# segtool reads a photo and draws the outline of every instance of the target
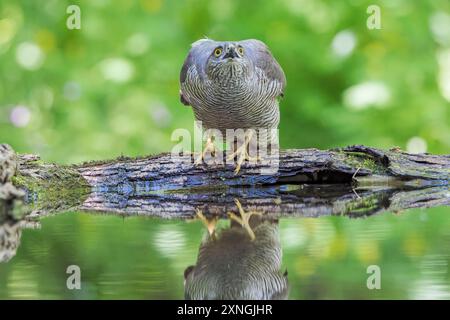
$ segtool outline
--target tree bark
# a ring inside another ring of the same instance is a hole
[[[373,214],[383,210],[399,211],[408,208],[450,204],[450,197],[448,189],[450,177],[450,155],[409,154],[399,150],[383,150],[362,146],[353,146],[344,148],[325,150],[309,149],[280,151],[278,170],[270,174],[260,174],[266,165],[261,163],[244,165],[239,173],[235,175],[233,165],[212,164],[194,165],[191,157],[174,157],[168,154],[136,158],[121,157],[111,161],[90,162],[69,166],[44,163],[35,155],[9,156],[0,150],[0,171],[6,172],[6,167],[1,165],[1,158],[15,161],[15,175],[0,181],[4,188],[9,178],[15,187],[25,191],[24,200],[28,207],[27,216],[43,215],[71,209],[95,212],[106,212],[124,215],[144,215],[168,218],[188,218],[194,216],[196,210],[202,210],[206,215],[211,214],[223,216],[229,211],[236,211],[235,198],[241,202],[245,210],[259,211],[274,217],[287,216],[313,216],[342,214],[355,216]]]

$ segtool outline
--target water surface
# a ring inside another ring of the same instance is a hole
[[[166,220],[139,216],[123,218],[118,216],[73,212],[66,212],[46,217],[34,223],[22,223],[21,227],[9,224],[9,243],[3,238],[1,245],[3,261],[0,265],[0,299],[185,299],[184,275],[187,268],[196,264],[200,247],[208,238],[208,232],[200,220]],[[386,212],[363,218],[350,218],[346,216],[325,216],[314,218],[284,218],[270,221],[269,247],[261,250],[262,261],[255,263],[261,265],[278,249],[282,255],[278,274],[287,278],[288,290],[277,298],[300,299],[450,299],[450,207],[443,206],[429,209],[416,209],[399,212]],[[81,270],[82,285],[80,290],[69,290],[66,285],[67,276],[66,270],[69,265],[78,265]],[[367,280],[369,276],[366,269],[371,265],[379,266],[381,271],[381,289],[368,289]],[[225,268],[212,270],[223,275],[213,274],[214,278],[229,277],[231,283],[240,276],[245,279],[255,270],[231,270],[228,274]],[[231,247],[225,245],[221,247],[226,265],[227,257],[235,258],[240,246]],[[221,234],[230,230],[230,220],[221,219],[217,227],[218,242]],[[200,288],[214,293],[218,288]],[[6,233],[4,224],[1,232]]]

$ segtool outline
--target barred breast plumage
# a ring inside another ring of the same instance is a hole
[[[232,224],[230,228],[224,230],[214,238],[205,238],[200,246],[196,264],[187,268],[185,272],[185,298],[194,300],[217,299],[251,299],[255,300],[278,299],[284,299],[288,298],[289,288],[287,273],[281,271],[282,254],[279,236],[278,222],[267,219],[261,219],[253,222],[256,236],[254,240],[250,240],[245,230],[238,225]]]
[[[202,121],[203,127],[218,129],[222,131],[226,129],[251,128],[277,128],[280,117],[278,99],[283,93],[286,82],[283,71],[268,49],[266,45],[257,40],[247,40],[236,42],[219,42],[207,39],[198,41],[193,44],[190,52],[183,66],[180,77],[181,87],[181,100],[184,104],[192,106],[196,120]]]

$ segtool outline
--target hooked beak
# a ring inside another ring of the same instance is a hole
[[[228,50],[224,56],[224,59],[229,58],[234,58],[238,57],[238,55],[234,47],[229,47]]]

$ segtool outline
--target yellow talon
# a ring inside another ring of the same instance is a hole
[[[252,211],[250,212],[245,212],[242,207],[238,199],[235,199],[235,202],[238,208],[239,213],[241,217],[239,217],[235,214],[232,212],[228,212],[228,214],[229,218],[237,222],[243,227],[245,228],[249,235],[252,241],[255,239],[255,235],[249,224],[249,221],[252,215],[257,215],[261,216],[262,214],[259,212]]]
[[[253,130],[249,130],[245,135],[244,139],[244,143],[237,148],[234,152],[227,157],[227,161],[233,160],[237,156],[237,160],[236,167],[234,171],[235,174],[239,173],[240,169],[242,165],[246,160],[249,161],[255,162],[260,160],[260,157],[257,156],[255,157],[250,156],[248,152],[248,148],[252,137],[253,135]]]
[[[211,152],[211,154],[214,154],[216,151],[217,150],[211,137],[208,137],[204,148],[203,150],[197,158],[194,163],[195,165],[199,165],[202,164],[203,160],[204,160],[205,156],[208,152]]]
[[[199,218],[207,229],[210,236],[214,236],[217,222],[218,221],[218,217],[216,216],[210,219],[209,219],[205,217],[200,209],[197,209],[196,212],[197,217]]]

